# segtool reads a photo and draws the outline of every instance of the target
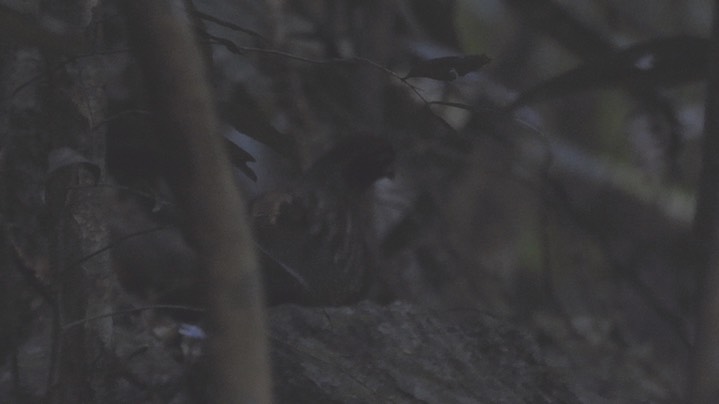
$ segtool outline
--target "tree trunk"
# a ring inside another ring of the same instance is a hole
[[[704,141],[702,169],[697,199],[697,208],[694,225],[697,238],[702,248],[702,267],[699,274],[699,306],[696,336],[693,348],[691,370],[689,380],[689,402],[699,404],[717,403],[719,399],[719,234],[719,58],[719,1],[715,1],[713,34],[709,59],[709,70],[705,115]]]
[[[265,320],[260,279],[250,231],[247,222],[244,203],[235,185],[231,167],[222,143],[204,66],[181,2],[164,0],[129,0],[124,3],[132,41],[145,74],[146,83],[157,123],[157,135],[167,148],[163,164],[165,176],[187,218],[189,236],[200,255],[207,287],[210,340],[208,344],[208,363],[211,367],[211,400],[220,403],[267,403],[271,401]]]
[[[50,255],[52,287],[57,291],[55,355],[51,377],[51,395],[56,403],[107,402],[111,397],[110,366],[112,347],[113,322],[111,317],[82,321],[112,311],[112,294],[116,283],[107,254],[92,255],[107,245],[108,239],[101,193],[96,186],[102,179],[101,169],[104,165],[104,125],[101,124],[105,118],[104,69],[101,58],[80,58],[73,60],[49,52],[44,55],[49,66],[61,66],[47,72],[48,85],[44,97],[46,148],[48,154],[46,187],[45,192],[51,226]],[[61,3],[47,3],[44,12],[66,23],[70,31],[94,44],[97,32],[93,17],[94,5],[90,2],[78,0]]]

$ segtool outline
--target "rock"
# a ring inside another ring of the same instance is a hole
[[[537,346],[526,333],[503,320],[475,310],[443,312],[419,308],[402,302],[383,307],[371,303],[361,303],[355,306],[336,308],[307,308],[291,305],[275,307],[270,313],[272,352],[276,401],[280,403],[421,403],[579,403],[578,399],[541,360]]]

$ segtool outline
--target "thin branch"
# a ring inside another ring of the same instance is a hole
[[[114,317],[133,314],[140,312],[151,310],[166,309],[173,310],[186,311],[200,313],[204,313],[205,309],[190,306],[180,305],[167,305],[162,304],[158,305],[149,305],[137,307],[130,309],[120,310],[102,314],[70,322],[61,326],[62,333],[66,332],[69,329],[86,323],[92,321],[94,321],[110,317]]]
[[[204,20],[211,22],[229,29],[247,34],[260,40],[264,43],[269,43],[269,41],[260,34],[255,31],[242,27],[238,25],[221,19],[205,13],[195,10],[194,9],[193,14]]]

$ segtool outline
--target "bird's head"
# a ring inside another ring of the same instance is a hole
[[[393,173],[393,167],[396,156],[395,150],[387,140],[373,135],[357,135],[341,141],[318,159],[307,172],[306,177],[314,179],[321,178],[327,178],[331,181],[339,181],[351,191],[360,192],[367,190],[373,183],[382,178],[391,177]]]

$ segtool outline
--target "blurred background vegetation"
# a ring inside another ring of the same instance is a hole
[[[289,181],[340,137],[367,132],[388,138],[399,152],[394,178],[375,185],[373,240],[385,299],[409,301],[435,310],[473,308],[517,319],[533,331],[552,365],[563,371],[574,387],[595,402],[679,402],[684,388],[696,297],[699,251],[692,229],[700,170],[707,56],[713,3],[708,0],[363,0],[195,0],[193,17],[207,58],[227,137],[257,161],[239,161],[238,179],[249,198]],[[122,20],[111,3],[102,5],[106,49],[101,53],[108,74],[108,171],[120,185],[146,190],[157,186],[155,160],[164,147],[151,141],[137,66],[129,57]],[[437,57],[486,54],[492,62],[461,75],[456,61],[442,62],[433,69],[449,72],[451,80],[406,76]],[[27,1],[22,12],[39,13]]]

